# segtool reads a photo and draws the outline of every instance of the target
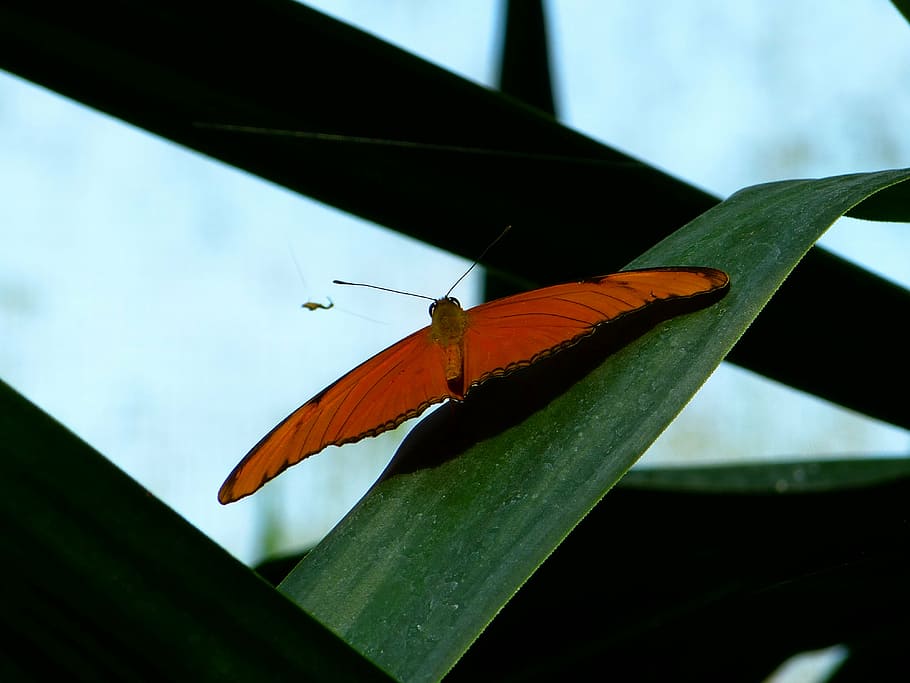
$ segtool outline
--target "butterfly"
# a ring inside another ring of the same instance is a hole
[[[445,399],[463,400],[473,388],[492,378],[507,375],[571,346],[595,332],[598,327],[657,302],[689,299],[725,292],[729,286],[728,274],[709,267],[667,267],[625,271],[577,282],[546,287],[506,297],[465,310],[455,298],[447,295],[430,304],[431,323],[373,356],[302,405],[261,439],[231,472],[218,493],[222,505],[250,495],[287,468],[331,445],[347,444],[388,431]]]

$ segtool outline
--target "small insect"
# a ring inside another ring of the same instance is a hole
[[[308,301],[302,304],[301,307],[311,311],[316,311],[314,310],[321,309],[328,310],[334,307],[334,305],[331,299],[327,297],[328,305],[316,302]]]

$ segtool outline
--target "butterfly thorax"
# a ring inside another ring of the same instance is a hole
[[[432,321],[430,327],[430,335],[433,343],[441,347],[444,357],[445,378],[450,389],[456,398],[463,398],[466,389],[464,379],[464,335],[467,325],[467,314],[461,307],[460,303],[454,297],[445,297],[435,301],[430,310]]]

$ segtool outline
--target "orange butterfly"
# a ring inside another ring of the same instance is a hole
[[[495,300],[464,311],[456,299],[447,295],[430,305],[431,324],[378,353],[309,400],[268,433],[231,472],[219,491],[219,501],[225,505],[248,495],[292,465],[330,446],[350,443],[388,431],[445,399],[462,400],[474,386],[530,365],[587,337],[599,326],[658,301],[691,299],[710,293],[722,293],[730,286],[727,274],[714,268],[673,267],[625,271],[580,282],[551,286]]]

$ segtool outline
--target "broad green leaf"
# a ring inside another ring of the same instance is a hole
[[[407,440],[385,476],[323,542],[287,578],[280,589],[359,650],[403,681],[432,680],[443,676],[496,613],[569,532],[632,465],[699,388],[818,237],[838,217],[873,193],[910,177],[910,171],[889,171],[815,180],[787,181],[747,188],[680,229],[630,265],[634,267],[665,265],[705,265],[727,270],[733,286],[725,299],[704,310],[669,320],[624,347],[566,391],[534,397],[546,405],[520,420],[509,407],[535,389],[515,376],[486,385],[461,406],[447,405],[426,419]],[[495,424],[500,410],[513,425]],[[478,441],[459,453],[461,442]],[[522,388],[509,394],[513,382]]]
[[[888,680],[893,677],[894,663],[910,627],[910,571],[906,502],[910,496],[910,459],[862,457],[850,460],[632,469],[601,504],[596,505],[498,615],[444,680],[765,681],[787,658],[834,643],[844,644],[852,662],[860,649],[884,646],[881,668],[893,675],[864,675],[851,680]]]
[[[0,677],[4,680],[161,680],[208,681],[295,680],[387,680],[386,676],[275,591],[78,438],[0,382],[0,459],[3,463],[4,492],[0,499],[0,527],[3,539],[4,656],[0,658]]]

